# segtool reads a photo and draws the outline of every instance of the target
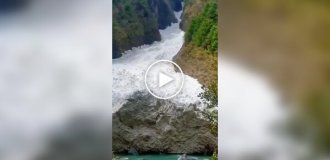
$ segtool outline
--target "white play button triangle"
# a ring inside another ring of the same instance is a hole
[[[183,87],[184,79],[184,75],[180,67],[175,63],[171,61],[167,60],[159,60],[149,65],[149,66],[146,71],[144,76],[145,76],[144,80],[146,88],[150,94],[156,98],[161,99],[169,99],[174,97],[178,94],[179,94]]]
[[[161,87],[173,81],[174,79],[171,77],[163,73],[159,72],[158,75],[158,87]]]

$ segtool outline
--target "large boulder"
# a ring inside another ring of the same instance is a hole
[[[201,117],[199,109],[193,104],[189,105],[177,104],[171,102],[167,100],[159,100],[148,94],[141,93],[137,93],[131,98],[117,112],[113,114],[113,151],[119,153],[126,153],[133,148],[140,153],[190,153],[188,154],[197,153],[202,154],[211,153],[217,144],[217,138],[209,132],[209,122]]]

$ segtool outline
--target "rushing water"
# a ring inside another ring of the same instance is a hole
[[[158,60],[171,60],[178,53],[184,42],[184,33],[179,27],[179,23],[174,23],[169,27],[164,30],[160,30],[161,35],[162,39],[160,42],[155,42],[150,45],[145,45],[135,48],[124,53],[122,57],[113,60],[113,112],[120,108],[125,101],[137,91],[142,91],[146,92],[146,88],[144,82],[144,75],[149,65]],[[181,105],[199,103],[200,101],[198,94],[202,92],[201,85],[197,80],[185,74],[184,81],[184,85],[181,92],[176,96],[169,100]],[[168,64],[166,69],[171,73],[171,76],[176,77],[182,76],[174,70],[174,66]],[[181,12],[176,13],[177,18],[181,17],[180,16]]]
[[[172,60],[174,56],[178,53],[184,42],[184,32],[179,27],[179,23],[175,23],[164,30],[160,30],[162,40],[159,42],[155,42],[150,45],[144,45],[125,52],[122,57],[113,60],[113,113],[117,110],[125,103],[127,98],[128,98],[138,91],[147,92],[144,82],[144,75],[149,65],[158,60]],[[197,94],[202,93],[201,84],[197,80],[187,75],[184,75],[184,85],[180,93],[173,98],[168,100],[182,106],[198,103],[201,107],[201,101]],[[125,159],[134,160],[174,160],[178,159],[179,155],[142,155],[140,156],[121,156],[120,160],[127,160]],[[174,66],[170,65],[163,65],[165,71],[166,69],[172,77],[181,77],[180,73],[175,71]],[[195,157],[200,160],[209,159],[206,156],[197,156]],[[175,16],[179,19],[181,12],[177,12]]]
[[[274,145],[278,145],[278,142],[274,141],[271,128],[280,119],[282,114],[280,109],[281,105],[279,102],[279,97],[264,77],[253,72],[223,57],[219,64],[220,82],[220,107],[221,105],[219,120],[221,122],[220,129],[220,144],[221,156],[225,159],[242,159],[242,156],[251,156],[255,155],[260,156],[259,154],[266,154],[268,150],[272,150]]]
[[[77,1],[73,0],[62,1],[52,0],[43,0],[41,1],[28,1],[32,4],[15,12],[0,15],[0,160],[31,160],[32,153],[40,151],[47,135],[66,123],[66,121],[77,114],[82,112],[91,114],[96,110],[111,116],[111,45],[111,1],[103,0],[87,1],[81,0]]]
[[[113,111],[116,111],[135,91],[146,91],[143,78],[145,69],[156,60],[164,59],[171,60],[177,53],[184,42],[183,38],[184,32],[179,29],[179,24],[177,23],[161,31],[162,41],[138,47],[126,52],[122,57],[113,61],[113,68],[111,72],[111,49],[108,44],[111,40],[111,4],[105,0],[96,0],[91,3],[73,2],[74,10],[65,3],[57,7],[51,7],[52,11],[46,9],[50,15],[58,15],[54,17],[44,17],[43,11],[20,15],[12,20],[10,18],[0,19],[0,113],[0,160],[25,160],[30,159],[29,155],[39,147],[45,136],[55,128],[64,123],[71,116],[79,112],[92,112],[96,110],[111,114],[110,108],[111,104],[111,80],[113,76]],[[281,160],[292,159],[289,155],[292,150],[286,149],[283,140],[273,133],[272,127],[284,120],[286,115],[281,109],[283,104],[280,103],[278,93],[271,86],[266,78],[241,66],[237,63],[222,57],[219,64],[220,117],[219,138],[220,159],[229,160],[239,160],[250,156],[268,160]],[[176,103],[184,104],[201,102],[197,95],[202,91],[201,86],[195,78],[185,75],[185,84],[181,93],[171,100]],[[156,159],[160,160],[177,159],[178,155],[148,155],[146,156],[123,156],[122,159]],[[47,23],[30,22],[39,18],[42,22],[47,19]],[[27,25],[24,17],[35,16],[39,17],[29,19]],[[68,10],[75,12],[74,17],[69,18]],[[65,18],[58,18],[59,7]],[[199,159],[207,159],[207,157],[199,157]],[[180,13],[176,13],[178,18]]]
[[[290,160],[301,159],[310,152],[306,144],[291,141],[287,134],[283,134],[290,114],[282,101],[279,93],[271,84],[269,79],[261,74],[225,56],[222,56],[219,65],[219,75],[220,91],[219,95],[220,99],[219,120],[220,124],[219,131],[219,141],[220,159],[229,160],[261,159],[264,160]]]

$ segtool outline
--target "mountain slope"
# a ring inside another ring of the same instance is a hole
[[[208,86],[217,83],[217,71],[218,35],[218,25],[217,21],[218,17],[217,6],[217,2],[214,0],[209,0],[205,1],[199,0],[186,0],[187,6],[185,6],[182,17],[187,18],[182,20],[181,27],[186,30],[185,37],[185,43],[178,54],[174,59],[182,69],[185,74],[189,75],[198,79],[203,85]],[[197,12],[193,10],[202,10],[196,13]],[[205,6],[201,8],[200,6]]]

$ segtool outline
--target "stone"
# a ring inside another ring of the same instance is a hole
[[[201,117],[199,109],[193,104],[186,106],[180,106],[169,101],[157,99],[146,93],[138,92],[123,105],[117,112],[113,114],[113,151],[116,153],[127,153],[132,148],[136,149],[140,154],[147,153],[180,153],[197,154],[212,153],[214,148],[217,146],[217,138],[209,132],[209,122]]]

